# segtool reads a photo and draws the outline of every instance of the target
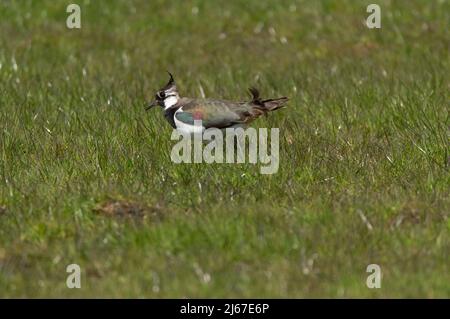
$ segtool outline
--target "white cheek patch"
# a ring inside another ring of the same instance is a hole
[[[175,96],[167,96],[164,100],[164,109],[167,109],[173,106],[173,105],[177,104],[178,100],[179,99]]]

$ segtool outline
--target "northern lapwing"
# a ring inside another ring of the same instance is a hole
[[[146,111],[159,104],[164,110],[164,115],[172,127],[184,133],[199,133],[208,128],[216,128],[220,129],[245,127],[252,121],[262,115],[280,108],[284,106],[288,99],[287,97],[272,99],[262,100],[257,89],[251,87],[249,90],[252,96],[252,100],[245,102],[235,102],[223,100],[209,99],[199,99],[180,97],[173,76],[169,72],[170,80],[166,85],[156,93],[155,100],[148,105]],[[194,125],[194,121],[202,120],[202,126]]]

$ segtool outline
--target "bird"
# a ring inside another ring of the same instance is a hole
[[[148,104],[146,108],[147,111],[156,106],[163,108],[165,118],[173,128],[180,132],[188,134],[201,133],[206,129],[211,128],[216,128],[222,130],[229,128],[245,128],[255,119],[270,112],[274,111],[283,107],[289,99],[285,97],[264,100],[260,98],[260,94],[258,90],[254,88],[249,89],[252,97],[250,101],[242,102],[237,102],[215,99],[201,99],[181,97],[178,91],[173,75],[168,71],[170,78],[167,84],[159,90],[157,92],[153,101]],[[201,125],[195,125],[194,121],[201,121]]]

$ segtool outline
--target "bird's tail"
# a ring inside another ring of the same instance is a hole
[[[254,104],[264,112],[274,111],[286,105],[285,104],[289,99],[286,97],[282,97],[280,98],[263,100],[260,98],[260,94],[258,90],[255,88],[250,88],[249,90],[252,96],[252,101],[250,102]]]

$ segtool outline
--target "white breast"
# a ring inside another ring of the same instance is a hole
[[[183,133],[193,134],[196,133],[202,133],[205,129],[205,127],[203,126],[197,126],[184,123],[180,121],[176,118],[176,113],[181,112],[183,112],[181,107],[175,112],[174,116],[174,120],[176,127],[177,130]]]

